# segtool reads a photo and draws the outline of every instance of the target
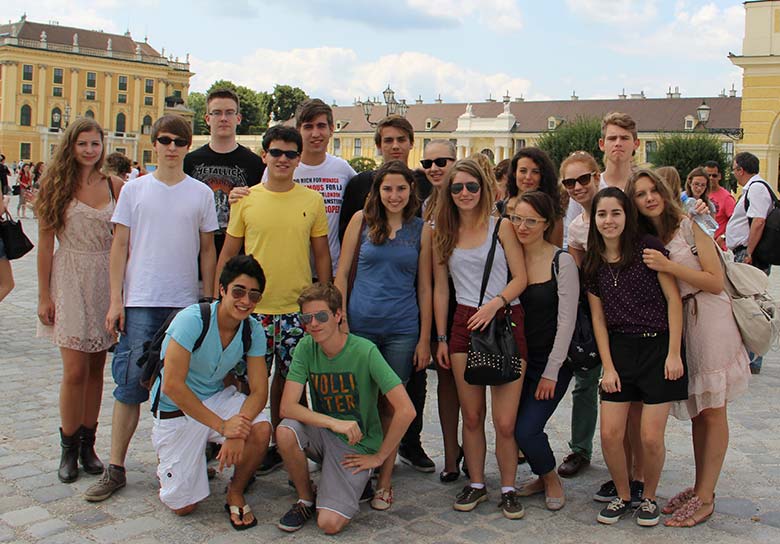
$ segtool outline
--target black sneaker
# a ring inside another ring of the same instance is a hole
[[[370,478],[365,487],[359,500],[359,503],[365,503],[371,501],[374,497],[375,493]]]
[[[460,493],[456,497],[456,501],[453,505],[453,508],[458,511],[466,512],[471,511],[480,503],[488,499],[487,491],[486,487],[480,488],[481,489],[475,488],[470,485],[466,485]]]
[[[644,482],[639,481],[630,481],[631,501],[631,507],[635,509],[639,507],[643,501]]]
[[[270,447],[267,452],[266,455],[257,471],[257,475],[266,475],[283,466],[283,461],[276,447]]]
[[[598,502],[607,503],[613,501],[617,496],[617,490],[613,481],[611,480],[602,485],[598,491],[593,495],[593,500]]]
[[[302,528],[306,521],[314,516],[315,506],[308,506],[299,501],[298,501],[284,514],[277,525],[279,529],[288,532],[294,532]]]
[[[616,497],[605,507],[601,511],[597,517],[597,522],[610,525],[615,523],[629,511],[629,504],[623,501],[620,497]]]
[[[510,491],[501,494],[501,500],[498,506],[501,508],[504,516],[509,519],[522,519],[525,513],[516,491]]]
[[[656,526],[659,522],[660,517],[657,502],[648,498],[644,498],[641,502],[636,513],[637,519],[637,524],[644,527],[649,527]]]
[[[401,459],[402,463],[412,466],[415,470],[426,473],[431,473],[435,471],[435,464],[427,455],[420,444],[418,444],[411,446],[403,446],[399,448],[398,452]]]

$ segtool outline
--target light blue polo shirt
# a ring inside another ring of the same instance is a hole
[[[191,353],[189,369],[185,383],[202,402],[224,389],[223,379],[236,365],[243,355],[242,330],[244,326],[243,321],[228,346],[223,351],[217,323],[217,308],[219,301],[212,303],[209,329],[200,348],[192,353],[192,349],[203,328],[199,304],[194,304],[183,309],[174,318],[167,331],[161,347],[161,357],[164,357],[171,338]],[[267,350],[264,330],[257,320],[250,317],[249,322],[252,328],[252,341],[247,356],[252,357],[264,356]],[[164,393],[160,392],[159,411],[174,411],[179,409]],[[151,390],[151,398],[155,398],[161,382],[159,378]],[[160,378],[164,379],[164,366]]]

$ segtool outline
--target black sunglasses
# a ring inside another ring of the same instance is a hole
[[[189,145],[189,143],[186,139],[180,138],[171,138],[167,136],[161,136],[156,138],[156,141],[162,145],[167,146],[173,142],[176,147],[185,147]]]
[[[262,294],[259,290],[251,289],[249,290],[241,286],[234,285],[231,289],[231,293],[232,297],[239,300],[244,298],[244,296],[248,294],[249,299],[251,303],[256,303],[262,298]]]
[[[453,161],[456,159],[449,157],[441,157],[434,159],[423,159],[419,161],[424,169],[430,169],[434,163],[439,168],[445,167],[448,161]]]
[[[592,177],[595,173],[595,171],[580,175],[575,178],[570,178],[562,179],[561,182],[563,186],[569,189],[573,188],[575,185],[575,183],[579,183],[582,187],[588,185],[591,181]]]
[[[326,323],[330,319],[330,315],[328,311],[324,310],[313,313],[300,313],[301,322],[306,325],[311,324],[314,318],[320,323]]]
[[[268,149],[268,152],[272,157],[277,158],[281,157],[283,155],[288,159],[292,160],[298,157],[301,154],[297,151],[291,150],[283,150],[275,148],[270,148],[272,149]]]
[[[481,188],[478,182],[469,182],[463,183],[460,182],[456,183],[452,183],[449,188],[452,195],[456,195],[462,193],[464,186],[469,193],[475,194],[479,192]]]

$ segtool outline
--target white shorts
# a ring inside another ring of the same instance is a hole
[[[225,437],[187,415],[181,417],[163,420],[155,418],[152,433],[152,442],[159,460],[157,472],[160,483],[160,500],[171,509],[178,509],[200,502],[209,495],[205,449],[208,442],[223,443]],[[206,407],[223,419],[227,419],[238,414],[247,396],[238,392],[232,385],[202,402]],[[261,412],[254,420],[253,424],[265,422],[271,425],[266,413]]]

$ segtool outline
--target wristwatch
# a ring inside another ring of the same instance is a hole
[[[447,343],[448,341],[448,336],[446,335],[439,335],[436,337],[436,341],[439,343]]]

